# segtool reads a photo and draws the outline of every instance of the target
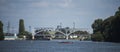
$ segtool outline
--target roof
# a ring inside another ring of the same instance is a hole
[[[35,36],[52,36],[49,34],[35,34]]]
[[[55,36],[66,36],[63,34],[55,34]]]
[[[14,34],[10,33],[6,33],[3,35],[8,36],[14,36]]]
[[[5,36],[5,38],[17,38],[14,36]]]

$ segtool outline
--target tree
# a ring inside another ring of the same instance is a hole
[[[1,20],[0,23],[0,40],[4,40],[4,36],[3,29],[3,24]]]
[[[23,38],[23,36],[24,36],[26,32],[25,33],[24,21],[25,20],[21,19],[19,21],[19,32],[18,36],[19,38]]]
[[[119,7],[117,12],[116,12],[114,16],[111,16],[104,20],[105,21],[99,20],[95,20],[95,21],[92,25],[93,31],[93,35],[92,36],[93,40],[97,38],[94,37],[96,37],[98,33],[95,32],[100,32],[98,31],[102,32],[98,34],[100,34],[103,35],[104,39],[104,41],[113,42],[120,42],[120,7]],[[100,40],[100,37],[99,38]]]
[[[114,16],[111,16],[104,20],[103,25],[104,29],[103,27],[103,34],[105,38],[105,41],[114,42],[120,42],[119,38],[120,40],[120,7],[119,7],[117,12],[116,12]]]
[[[102,32],[102,26],[103,20],[101,19],[96,19],[92,25],[93,30],[93,34],[94,34],[99,31],[100,32]]]
[[[30,32],[26,31],[19,33],[22,35],[19,35],[19,38],[25,38],[22,36],[26,36],[27,41],[28,40],[32,39],[32,34]]]
[[[104,41],[104,37],[102,36],[101,32],[96,32],[96,33],[91,35],[91,39],[94,41]]]
[[[90,34],[86,31],[75,31],[77,32],[73,32],[72,34]]]
[[[22,20],[21,18],[19,21],[19,33],[21,33],[25,31],[24,22],[23,18]]]
[[[93,35],[91,35],[91,39],[94,41],[103,41],[103,34],[102,36],[103,29],[102,25],[103,21],[102,19],[96,19],[92,25],[93,31]]]
[[[112,28],[112,32],[111,35],[112,33],[111,40],[111,41],[116,42],[120,42],[120,7],[119,7],[117,12],[115,13],[114,18],[112,21],[111,30]]]
[[[102,25],[103,29],[102,33],[104,37],[105,41],[110,41],[112,36],[111,37],[112,33],[112,24],[113,26],[112,21],[114,18],[114,16],[111,16],[109,17],[108,18],[104,20]]]
[[[65,28],[61,28],[60,31],[64,33],[66,33],[66,32]]]

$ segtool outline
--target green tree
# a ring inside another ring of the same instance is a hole
[[[117,12],[115,13],[114,18],[112,21],[112,26],[111,24],[112,28],[111,26],[112,31],[111,36],[111,41],[116,42],[120,42],[120,7],[119,7]]]
[[[104,38],[102,33],[103,31],[103,27],[102,26],[103,20],[101,19],[96,19],[92,25],[93,31],[93,35],[91,35],[91,39],[94,41],[103,41],[103,37]]]
[[[104,20],[103,25],[102,23],[103,29],[103,33],[105,40],[105,41],[114,42],[120,42],[119,38],[120,40],[120,7],[119,7],[117,12],[116,12],[114,16],[111,16]]]
[[[58,30],[62,32],[65,33],[66,33],[66,32],[65,28],[62,28]]]
[[[113,26],[112,21],[114,18],[114,16],[110,16],[110,17],[104,20],[102,25],[103,29],[102,33],[104,37],[105,41],[110,41],[112,36],[112,24]]]
[[[27,31],[23,31],[25,32],[21,32],[19,36],[19,38],[23,38],[23,36],[26,36],[27,41],[28,40],[32,39],[32,33],[31,33]]]
[[[102,26],[103,20],[101,19],[96,19],[92,25],[93,30],[93,34],[97,32],[102,32]]]
[[[96,32],[96,33],[91,35],[91,39],[94,41],[104,41],[104,37],[102,36],[101,32]]]
[[[94,40],[98,38],[98,39],[102,39],[102,38],[100,38],[100,36],[98,35],[98,33],[95,32],[101,32],[99,34],[101,34],[104,37],[104,41],[109,41],[109,42],[120,42],[119,38],[120,39],[120,7],[118,8],[118,11],[117,10],[114,16],[111,16],[109,17],[103,21],[102,20],[95,20],[95,22],[92,24],[92,28],[93,28],[93,35],[92,35],[92,38]],[[97,38],[94,37],[98,36]],[[99,38],[98,38],[99,37]]]
[[[19,21],[19,32],[18,36],[19,38],[23,38],[24,35],[25,37],[26,31],[25,33],[24,21],[25,20],[21,19]]]
[[[86,31],[75,31],[77,32],[73,32],[72,34],[90,34]]]
[[[4,36],[3,29],[3,24],[1,20],[0,23],[0,40],[4,40]]]
[[[24,22],[23,18],[22,20],[21,18],[19,21],[19,33],[21,33],[25,31]]]

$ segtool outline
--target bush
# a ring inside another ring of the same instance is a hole
[[[91,35],[92,42],[93,41],[104,41],[104,38],[100,32],[98,32],[96,33]]]
[[[27,40],[33,39],[32,38],[32,34],[26,31],[25,31],[23,32],[22,32],[19,34],[18,35],[19,38],[24,38],[25,35]]]

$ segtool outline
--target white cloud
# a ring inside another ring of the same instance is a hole
[[[63,2],[58,3],[58,6],[63,7],[70,7],[72,2],[72,0],[63,0]]]
[[[68,7],[72,5],[71,2],[72,4],[72,0],[61,0],[56,2],[54,1],[49,1],[51,2],[45,1],[41,1],[32,3],[32,7],[50,7],[48,6],[52,7],[50,6],[55,7],[62,7],[63,8]]]
[[[36,2],[32,3],[32,6],[35,7],[48,7],[49,5],[49,3],[47,2]]]

